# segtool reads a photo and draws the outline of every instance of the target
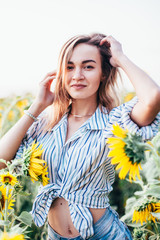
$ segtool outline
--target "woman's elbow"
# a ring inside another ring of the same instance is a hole
[[[148,97],[146,105],[147,108],[153,110],[153,109],[157,110],[158,113],[160,110],[160,87],[157,88],[151,91],[153,92]]]

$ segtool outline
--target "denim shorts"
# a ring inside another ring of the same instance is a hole
[[[126,225],[121,221],[119,219],[118,213],[109,207],[108,207],[105,212],[103,216],[93,225],[94,229],[94,235],[86,239],[91,240],[132,240],[132,237],[130,232]],[[53,230],[49,224],[48,225],[48,240],[82,240],[84,239],[80,236],[78,236],[74,238],[66,238],[61,236]]]

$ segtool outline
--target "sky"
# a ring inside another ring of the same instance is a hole
[[[113,36],[122,43],[124,53],[136,64],[145,71],[160,85],[160,0],[13,0],[0,0],[0,98],[6,97],[12,94],[21,95],[30,92],[35,95],[38,90],[38,84],[45,76],[49,72],[56,69],[59,52],[63,44],[71,37],[78,34],[86,34],[96,32],[102,33]],[[130,91],[134,90],[129,80],[124,73],[124,87]]]

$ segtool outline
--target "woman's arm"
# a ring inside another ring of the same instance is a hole
[[[124,54],[122,50],[121,44],[117,41],[111,36],[109,36],[101,40],[101,45],[106,43],[108,45],[109,43],[112,56],[110,60],[111,65],[122,68],[123,70],[127,75],[129,79],[134,87],[139,100],[139,101],[134,107],[131,113],[131,117],[133,121],[137,123],[140,126],[144,126],[150,124],[154,119],[157,114],[160,110],[160,87],[142,70],[137,66],[126,56]]]
[[[25,135],[27,131],[34,121],[31,117],[25,114],[0,140],[0,159],[11,160],[12,160],[16,153],[21,143],[21,142]],[[31,106],[28,110],[28,112],[32,114],[36,118],[45,108],[53,103],[54,98],[54,94],[50,91],[50,87],[52,82],[55,78],[56,73],[54,72],[47,74],[47,76],[40,83],[39,91],[37,96],[35,100]],[[0,168],[2,168],[6,165],[0,163]]]

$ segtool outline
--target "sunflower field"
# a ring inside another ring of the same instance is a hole
[[[41,228],[37,228],[34,224],[30,212],[32,208],[32,205],[38,191],[39,184],[45,185],[48,183],[47,172],[47,168],[44,163],[44,161],[39,158],[42,152],[42,146],[38,147],[34,142],[30,147],[23,152],[23,159],[16,159],[10,163],[6,163],[5,159],[0,159],[0,162],[4,163],[8,166],[0,171],[0,239],[5,240],[11,239],[12,240],[20,240],[24,239],[45,240],[47,239],[47,230],[45,225]],[[24,115],[24,110],[28,109],[31,104],[33,100],[34,96],[28,93],[24,96],[13,96],[6,98],[0,100],[0,138]],[[37,161],[36,170],[38,167],[38,173],[35,174],[34,169],[34,161]]]
[[[132,234],[134,240],[160,240],[160,130],[154,138],[149,141],[145,142],[139,136],[134,133],[122,128],[117,124],[113,126],[113,136],[107,140],[110,150],[109,155],[113,164],[115,165],[116,173],[116,180],[113,187],[113,191],[110,195],[110,202],[113,208],[115,208],[123,221],[127,224]],[[36,227],[32,220],[31,211],[33,202],[40,186],[48,184],[47,171],[47,167],[43,159],[41,159],[41,154],[44,146],[40,146],[34,143],[24,150],[22,158],[12,160],[9,164],[5,159],[0,159],[0,162],[6,164],[6,167],[0,170],[0,240],[21,240],[26,239],[43,240],[47,240],[47,223],[41,228]],[[24,110],[28,109],[35,97],[28,93],[23,96],[13,96],[6,98],[0,99],[0,138],[15,124],[24,113]],[[123,101],[128,101],[136,94],[132,93],[128,93],[123,99]]]

